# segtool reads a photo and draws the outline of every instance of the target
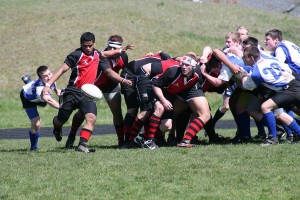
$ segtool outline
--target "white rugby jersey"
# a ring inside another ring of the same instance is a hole
[[[300,48],[296,45],[293,43],[289,41],[284,40],[280,42],[279,42],[275,50],[274,55],[278,60],[282,62],[287,64],[294,72],[300,75]]]
[[[244,83],[243,82],[243,87],[249,90],[253,90],[254,89],[261,84],[262,84],[267,87],[274,90],[281,90],[292,80],[296,78],[292,75],[292,71],[290,67],[286,64],[281,62],[277,59],[273,57],[267,56],[261,54],[261,56],[259,60],[254,64],[252,71],[249,75]]]
[[[45,83],[43,83],[39,78],[35,80],[34,80],[23,86],[23,94],[25,98],[32,102],[43,102],[42,97],[41,99],[41,94],[44,87],[45,87]],[[56,87],[56,83],[53,83],[50,88],[52,90],[54,90]]]

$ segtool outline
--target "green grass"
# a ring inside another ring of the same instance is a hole
[[[291,145],[285,144],[269,147],[262,147],[257,144],[237,145],[216,145],[200,146],[190,149],[184,149],[173,147],[166,147],[151,151],[146,149],[116,149],[116,135],[93,135],[88,145],[97,148],[95,153],[86,154],[62,149],[66,138],[60,143],[56,142],[53,138],[41,138],[39,152],[28,152],[29,140],[0,140],[0,157],[1,161],[0,170],[0,199],[136,199],[251,199],[299,199],[300,191],[296,189],[300,182],[299,165],[300,159],[296,152],[300,149],[298,144]],[[220,131],[225,135],[232,136],[234,130]],[[199,134],[203,140],[203,132]]]

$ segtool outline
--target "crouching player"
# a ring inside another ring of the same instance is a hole
[[[31,145],[30,150],[35,152],[38,148],[38,141],[40,134],[39,129],[40,131],[41,120],[37,108],[37,106],[45,107],[48,103],[52,107],[58,109],[59,107],[59,103],[49,95],[41,95],[43,89],[45,85],[50,79],[53,75],[49,68],[46,66],[40,66],[37,70],[38,79],[29,82],[25,85],[20,93],[20,97],[22,102],[23,107],[25,110],[31,122],[31,127],[29,131],[29,136]],[[60,91],[57,87],[55,82],[49,87],[55,91],[58,96],[60,95]]]
[[[186,54],[182,59],[180,67],[172,67],[168,69],[160,76],[153,78],[152,82],[154,86],[153,90],[163,106],[167,110],[173,110],[173,106],[171,102],[164,96],[164,92],[171,95],[177,95],[181,100],[185,101],[193,112],[193,119],[189,123],[182,140],[177,146],[182,147],[189,148],[193,146],[191,143],[192,138],[203,128],[205,123],[210,119],[210,111],[208,102],[202,90],[203,79],[199,65],[197,65],[196,58],[193,54]]]

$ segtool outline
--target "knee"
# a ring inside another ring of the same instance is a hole
[[[155,109],[154,113],[155,115],[160,117],[161,115],[162,117],[162,113],[163,114],[165,109],[164,108],[162,105],[163,104],[157,103],[155,105]]]
[[[205,124],[209,121],[211,117],[210,113],[203,113],[205,114],[201,114],[200,117],[200,118],[203,122]]]
[[[164,120],[161,122],[160,127],[159,127],[162,132],[166,132],[171,130],[172,128],[172,120],[169,119],[169,120],[164,121]]]
[[[96,118],[97,118],[95,114],[90,114],[92,113],[86,115],[86,119],[87,123],[91,124],[95,124],[96,120]]]

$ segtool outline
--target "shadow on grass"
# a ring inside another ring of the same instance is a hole
[[[1,149],[0,152],[5,153],[12,153],[10,152],[19,153],[26,153],[31,152],[29,149],[25,148],[21,149]]]

